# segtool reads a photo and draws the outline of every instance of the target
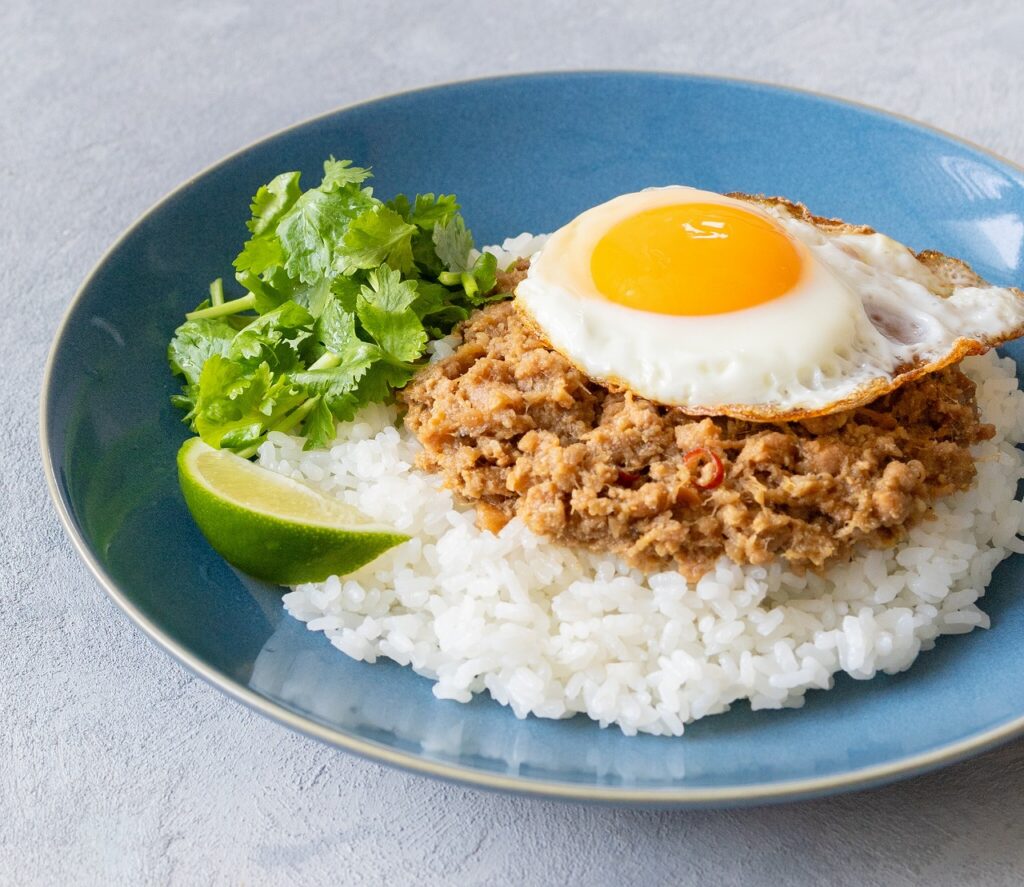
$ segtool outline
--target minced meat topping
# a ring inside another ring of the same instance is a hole
[[[976,473],[969,446],[993,436],[995,429],[979,420],[974,384],[955,366],[930,374],[866,406],[802,422],[763,424],[727,418],[702,418],[594,383],[551,347],[505,302],[482,309],[465,324],[457,352],[423,370],[402,392],[407,424],[424,446],[419,466],[441,474],[446,485],[477,507],[481,526],[496,531],[516,515],[534,532],[566,544],[617,554],[644,570],[675,569],[695,579],[724,554],[739,563],[766,564],[780,557],[796,568],[817,568],[849,556],[856,543],[883,548],[901,539],[909,527],[927,516],[934,499],[968,488]]]

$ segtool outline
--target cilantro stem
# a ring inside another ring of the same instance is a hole
[[[248,447],[238,451],[238,455],[247,459],[255,455],[259,447],[266,438],[266,433],[273,431],[288,432],[301,423],[317,405],[321,399],[321,395],[314,395],[306,400],[292,411],[268,426],[267,432]],[[341,357],[334,353],[327,351],[308,368],[311,370],[328,369],[341,364]]]
[[[216,306],[223,304],[225,300],[224,298],[223,283],[222,278],[216,278],[210,285],[209,289],[211,305]]]
[[[286,432],[291,430],[301,423],[317,405],[321,398],[320,394],[310,398],[304,402],[289,414],[288,414],[269,427],[268,431],[273,431]]]
[[[266,439],[266,435],[274,431],[287,432],[293,429],[303,421],[316,406],[320,399],[321,395],[315,395],[304,402],[291,412],[285,415],[269,426],[266,433],[249,446],[236,452],[241,458],[250,459],[256,454],[260,446]]]
[[[241,450],[237,451],[237,455],[245,459],[251,459],[257,452],[260,446],[265,440],[265,436],[261,436],[259,439],[248,447]]]
[[[252,292],[246,296],[219,304],[214,304],[208,307],[190,312],[185,315],[188,320],[215,318],[235,314],[255,307],[256,297]]]
[[[438,276],[438,282],[445,286],[452,287],[462,286],[469,298],[473,298],[477,293],[479,289],[477,282],[473,274],[468,272],[443,271]]]
[[[274,301],[271,296],[267,291],[261,279],[250,271],[236,273],[236,280],[251,293],[269,300]]]
[[[333,352],[327,351],[319,358],[315,362],[309,366],[309,370],[329,369],[339,365],[341,361],[341,357]]]

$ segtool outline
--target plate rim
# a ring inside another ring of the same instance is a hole
[[[269,141],[338,114],[398,98],[492,83],[544,79],[587,79],[596,77],[657,78],[720,84],[807,97],[828,105],[844,106],[935,135],[983,155],[1015,173],[1024,182],[1024,167],[970,140],[902,114],[819,91],[748,78],[636,68],[621,69],[587,68],[514,73],[453,80],[388,93],[334,108],[263,135],[202,168],[162,196],[131,222],[99,257],[63,310],[47,354],[41,382],[38,431],[40,450],[48,492],[63,529],[76,552],[104,592],[149,640],[197,677],[252,710],[296,732],[367,759],[409,772],[479,788],[558,800],[685,808],[736,806],[794,801],[872,787],[960,762],[1024,735],[1024,714],[1002,724],[932,750],[833,775],[724,787],[630,788],[592,785],[489,773],[471,767],[428,760],[412,752],[399,751],[378,742],[353,736],[297,713],[256,692],[208,664],[169,635],[127,597],[92,554],[71,515],[70,505],[57,483],[55,461],[49,445],[51,430],[48,416],[53,398],[52,379],[56,358],[80,302],[115,252],[151,218],[197,181]]]

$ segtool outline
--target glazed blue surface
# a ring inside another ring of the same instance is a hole
[[[401,95],[330,114],[264,141],[196,178],[144,217],[110,253],[86,284],[56,344],[44,409],[48,459],[71,526],[95,566],[163,644],[231,693],[256,695],[334,732],[334,742],[365,741],[362,752],[397,751],[409,766],[432,762],[463,778],[514,777],[523,788],[560,784],[590,789],[647,791],[647,802],[706,803],[704,790],[785,795],[790,782],[806,795],[879,778],[858,773],[922,756],[1002,728],[1024,716],[1024,557],[1002,564],[983,602],[994,623],[990,631],[943,639],[908,672],[864,682],[840,679],[834,692],[812,692],[804,709],[753,713],[746,705],[690,726],[682,739],[625,736],[586,721],[521,721],[487,698],[466,706],[433,698],[429,682],[390,663],[354,663],[282,613],[278,591],[239,576],[211,551],[192,523],[177,489],[174,456],[187,431],[167,399],[178,387],[166,368],[165,344],[184,313],[203,298],[210,279],[226,274],[243,236],[248,200],[259,185],[284,169],[301,169],[311,181],[329,154],[374,166],[376,192],[456,192],[479,243],[524,231],[551,231],[585,208],[621,192],[670,183],[783,195],[805,202],[814,212],[870,224],[918,249],[930,247],[965,258],[994,283],[1024,283],[1024,178],[1018,171],[970,147],[890,116],[818,97],[760,85],[668,75],[608,73],[546,75],[479,81]]]

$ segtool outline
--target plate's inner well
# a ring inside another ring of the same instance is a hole
[[[962,256],[993,284],[1014,285],[1024,280],[1024,179],[1007,165],[936,133],[860,108],[783,90],[707,79],[651,75],[591,74],[499,79],[401,95],[320,118],[258,144],[195,179],[143,218],[109,254],[84,287],[55,346],[43,407],[49,466],[73,533],[115,597],[163,644],[222,688],[343,746],[479,783],[510,776],[524,789],[559,782],[576,794],[637,790],[650,800],[693,802],[815,791],[876,779],[993,741],[1024,723],[1024,600],[1015,592],[1024,577],[1024,558],[1015,556],[999,567],[982,603],[993,628],[941,641],[908,672],[861,682],[845,678],[829,693],[811,693],[804,709],[754,713],[745,705],[689,726],[684,737],[627,737],[579,718],[566,721],[516,720],[509,711],[483,698],[467,705],[435,700],[428,681],[387,662],[370,665],[347,660],[324,639],[283,614],[279,591],[235,574],[200,538],[177,491],[174,454],[188,433],[168,400],[177,387],[166,368],[164,348],[181,315],[201,299],[208,281],[224,273],[239,244],[248,201],[256,186],[283,169],[301,169],[312,179],[325,156],[355,157],[372,166],[382,195],[428,189],[458,194],[478,243],[494,242],[519,231],[551,231],[579,212],[616,194],[679,181],[714,190],[787,195],[829,215],[870,224],[912,246]],[[1024,349],[1010,345],[1006,353],[1024,359]]]

